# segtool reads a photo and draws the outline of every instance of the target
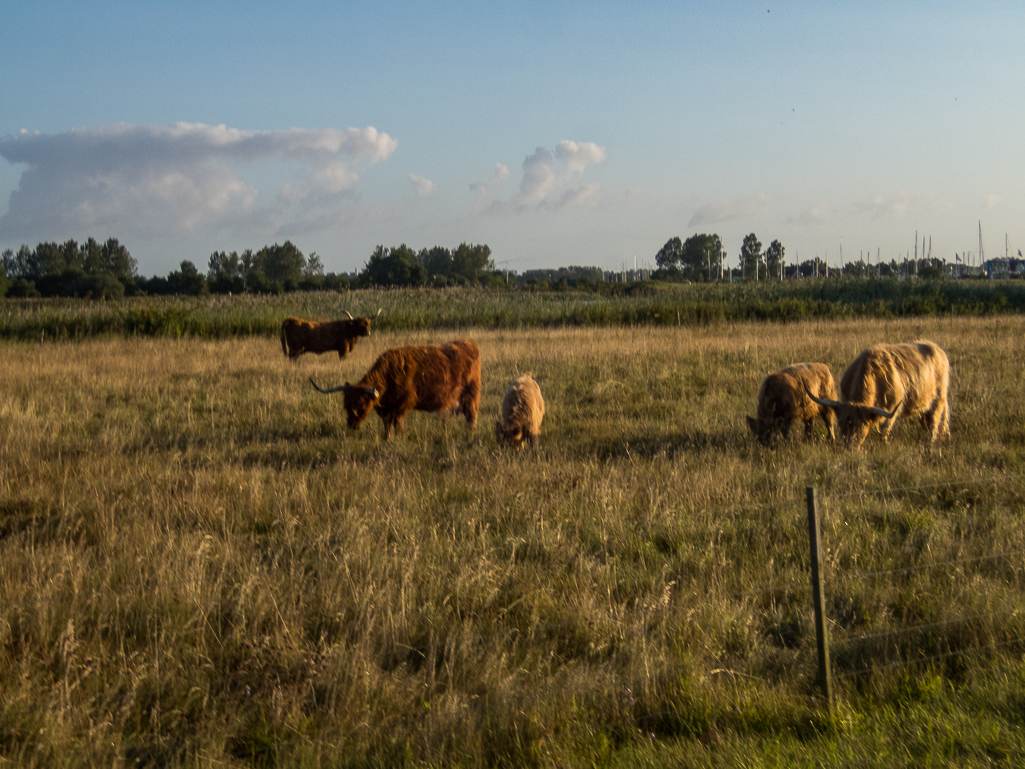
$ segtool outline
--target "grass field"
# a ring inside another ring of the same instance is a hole
[[[129,338],[0,344],[0,745],[0,764],[15,766],[794,766],[1019,766],[1025,758],[1025,398],[1025,317],[1005,316],[595,328],[377,331],[342,362],[329,354],[288,364],[276,339],[260,336],[226,340]],[[873,434],[856,454],[817,439],[768,449],[756,446],[744,423],[764,374],[797,361],[826,361],[836,375],[869,343],[930,338],[948,351],[953,367],[951,439],[929,451],[916,424],[899,425],[889,445]],[[385,443],[376,415],[357,433],[346,429],[339,396],[323,397],[309,386],[355,381],[387,346],[448,341],[471,336],[482,349],[484,390],[479,430],[471,434],[462,420],[412,413],[404,437]],[[836,710],[829,718],[816,682],[804,489],[820,489]],[[498,450],[492,428],[507,381],[530,369],[549,407],[537,450]]]

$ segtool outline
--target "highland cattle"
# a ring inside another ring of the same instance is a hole
[[[326,394],[342,391],[348,427],[358,430],[372,410],[376,410],[383,420],[385,441],[390,438],[393,431],[403,433],[402,420],[410,410],[444,413],[462,413],[471,429],[476,428],[481,392],[481,374],[480,351],[472,340],[457,340],[445,345],[411,346],[387,349],[358,382],[325,389],[310,380],[317,391]]]
[[[352,351],[360,337],[369,337],[371,333],[371,317],[353,317],[347,310],[348,319],[321,322],[309,321],[294,317],[287,317],[282,324],[280,338],[283,352],[293,362],[301,355],[307,352],[319,354],[336,350],[340,359]]]
[[[768,445],[777,434],[787,439],[792,423],[800,420],[804,425],[805,438],[811,438],[815,418],[821,418],[825,425],[829,439],[834,440],[836,419],[833,409],[815,402],[809,395],[836,400],[836,389],[834,379],[828,366],[821,363],[799,363],[768,375],[761,384],[757,398],[757,414],[756,418],[746,417],[747,425],[760,444]]]
[[[504,444],[517,448],[522,448],[524,442],[528,441],[533,445],[540,433],[540,428],[545,412],[545,404],[538,385],[531,372],[527,372],[517,379],[511,382],[503,399],[501,410],[501,420],[495,423],[496,440],[500,444]]]
[[[821,398],[809,393],[810,397],[818,403],[835,411],[840,432],[849,446],[859,449],[872,427],[877,427],[886,443],[899,415],[919,419],[930,444],[949,435],[949,410],[948,395],[950,375],[949,359],[944,351],[932,341],[922,340],[906,344],[879,344],[862,351],[842,375],[840,384],[841,400]]]

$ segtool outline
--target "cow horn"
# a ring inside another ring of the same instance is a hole
[[[379,308],[375,316],[375,318],[380,316],[381,313],[383,308]]]
[[[310,376],[310,381],[314,388],[319,392],[325,394],[329,394],[344,390],[348,387],[350,387],[349,383],[335,387],[327,389],[322,388],[317,385],[314,380]]]
[[[820,398],[812,394],[806,383],[804,389],[809,398],[816,403],[834,409],[845,405],[843,402]]]
[[[344,311],[350,320],[354,318],[353,317],[350,312],[346,310],[347,311]]]
[[[883,417],[886,419],[892,419],[903,402],[901,402],[896,405],[893,410],[889,412],[882,408],[867,406],[860,406],[861,409],[871,414]]]
[[[310,382],[317,391],[325,394],[329,394],[341,391],[354,390],[360,390],[365,392],[376,400],[380,396],[374,387],[361,387],[347,383],[331,388],[322,388],[317,385],[311,377]]]

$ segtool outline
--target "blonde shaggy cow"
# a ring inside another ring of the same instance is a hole
[[[842,375],[840,386],[842,401],[811,396],[816,402],[835,411],[841,433],[849,446],[859,448],[873,426],[879,428],[885,443],[900,415],[919,419],[925,431],[927,443],[933,444],[938,439],[949,436],[949,410],[948,395],[950,375],[949,359],[944,351],[932,341],[922,340],[907,344],[880,344],[862,351]]]
[[[521,449],[525,440],[533,445],[540,432],[541,423],[545,412],[545,404],[538,385],[532,377],[532,372],[528,372],[511,382],[503,400],[501,411],[501,420],[495,423],[496,440],[500,443]]]
[[[820,363],[799,363],[767,376],[763,381],[758,393],[757,418],[745,417],[748,426],[761,445],[768,445],[777,434],[786,439],[793,422],[799,420],[804,423],[805,438],[811,438],[814,420],[819,417],[824,422],[829,439],[834,440],[836,418],[832,408],[821,405],[812,399],[809,394],[833,400],[837,399],[835,383],[828,365]]]

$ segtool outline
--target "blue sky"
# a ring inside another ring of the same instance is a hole
[[[648,264],[668,238],[718,232],[734,265],[745,234],[783,242],[789,260],[814,258],[896,258],[930,237],[934,257],[977,250],[980,220],[987,257],[1025,248],[1025,2],[550,3],[124,2],[3,0],[0,30],[0,249],[52,240],[118,237],[136,257],[142,274],[165,274],[187,258],[204,270],[210,254],[289,240],[336,272],[361,269],[376,244],[421,247],[487,242],[500,266],[515,270],[581,264],[612,268]]]

